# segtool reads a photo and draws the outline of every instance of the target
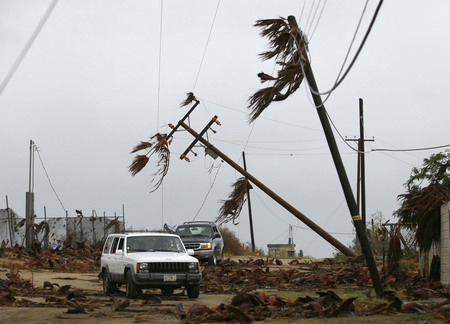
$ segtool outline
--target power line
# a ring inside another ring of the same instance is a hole
[[[4,90],[9,83],[11,79],[14,75],[23,60],[41,31],[58,2],[58,0],[53,0],[47,9],[36,27],[32,33],[28,41],[27,42],[9,71],[0,85],[0,97]]]
[[[62,207],[64,211],[65,214],[67,209],[66,209],[58,195],[51,181],[48,173],[46,169],[40,154],[37,146],[35,146],[35,150],[37,153],[42,166],[46,176],[51,188],[53,191],[57,199]]]
[[[306,0],[304,0],[303,3],[303,4],[299,18],[299,23],[300,25],[301,21],[303,14],[306,3]]]
[[[210,30],[207,40],[206,44],[201,61],[200,65],[195,81],[193,89],[193,92],[195,92],[195,90],[197,83],[201,70],[205,56],[208,46],[213,29],[216,18],[220,4],[221,0],[219,0],[217,4],[216,10],[214,16]]]
[[[315,33],[317,27],[320,21],[325,7],[327,3],[327,0],[325,0],[319,15],[318,19],[314,28],[310,36],[308,36],[309,43],[312,39]]]
[[[340,79],[336,81],[332,88],[328,91],[322,92],[315,91],[311,89],[311,91],[317,95],[321,95],[330,94],[341,84],[348,74],[356,61],[364,46],[372,29],[377,17],[382,4],[384,0],[380,0],[375,11],[371,21],[362,41],[360,45],[351,62],[343,75]],[[366,8],[365,6],[363,12],[360,18],[360,22],[364,14]],[[355,37],[361,23],[359,23],[357,28],[355,32]],[[304,74],[303,62],[300,59],[301,66]],[[343,64],[345,64],[346,58],[345,60]],[[368,1],[366,1],[366,6]],[[349,49],[350,52],[351,45]],[[353,44],[353,40],[352,42],[351,44]]]
[[[309,35],[309,33],[311,29],[313,24],[318,10],[322,1],[323,0],[319,0],[318,4],[317,5],[316,10],[314,12],[313,19],[312,17],[311,23],[307,32],[306,31],[305,29],[305,31],[307,35]],[[309,40],[309,37],[308,38]]]
[[[261,116],[258,118],[271,121],[290,126],[304,129],[313,131],[317,131],[320,132],[321,130],[308,127],[295,124],[278,120]],[[236,108],[214,102],[208,100],[203,98],[198,98],[204,101],[213,104],[220,107],[224,108],[241,113],[242,114],[247,114],[247,112],[246,111],[242,111]]]
[[[157,108],[157,121],[156,125],[157,131],[158,133],[159,124],[160,104],[160,95],[161,75],[161,70],[162,50],[162,39],[163,19],[163,0],[161,0],[160,5],[160,33],[159,48],[158,77],[158,81]]]
[[[221,163],[218,168],[216,174],[210,187],[199,209],[194,217],[192,221],[194,221],[202,209],[208,197],[210,192],[214,185],[218,174],[222,165],[222,163]]]
[[[378,149],[371,149],[371,152],[379,151],[384,152],[405,152],[418,151],[429,150],[438,149],[446,147],[450,147],[450,144],[446,145],[444,145],[429,147],[419,148],[401,149],[388,149],[384,148]]]
[[[309,23],[312,12],[316,1],[314,0],[311,6],[310,11],[308,15],[308,16],[305,26],[305,32]]]

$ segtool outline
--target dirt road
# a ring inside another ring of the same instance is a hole
[[[31,307],[24,306],[14,307],[5,306],[0,308],[0,323],[83,323],[96,324],[100,322],[117,323],[133,323],[140,320],[162,322],[179,322],[179,318],[169,314],[163,314],[168,310],[175,310],[177,306],[186,309],[195,304],[201,304],[211,307],[223,303],[229,302],[232,296],[224,294],[214,295],[201,294],[198,299],[189,299],[185,294],[181,296],[182,290],[176,290],[174,296],[162,296],[158,290],[148,291],[142,298],[131,301],[129,306],[120,311],[114,311],[110,308],[113,304],[109,297],[103,295],[101,280],[97,277],[98,273],[67,273],[42,270],[38,271],[20,271],[20,275],[23,280],[30,280],[34,287],[43,287],[44,282],[56,283],[61,287],[65,285],[71,285],[70,291],[82,290],[83,296],[78,304],[85,306],[88,313],[68,313],[69,305],[50,305],[46,302],[44,297],[16,297],[17,301],[28,300]],[[162,300],[160,304],[152,304],[145,301],[150,292]],[[115,295],[120,302],[126,300],[122,286],[121,292]],[[0,271],[0,278],[4,278],[8,270],[3,267]]]

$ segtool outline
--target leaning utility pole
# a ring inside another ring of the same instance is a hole
[[[359,240],[361,244],[362,251],[366,261],[371,277],[373,285],[378,297],[383,291],[382,284],[374,258],[370,244],[365,231],[365,226],[363,225],[362,218],[359,212],[340,154],[327,113],[321,98],[309,60],[305,60],[303,68],[304,68],[304,73],[310,89],[311,94],[313,98],[319,118],[321,122],[325,135],[339,178],[344,194]],[[298,27],[294,16],[289,16],[288,21]]]
[[[219,150],[200,135],[205,133],[213,123],[217,121],[217,116],[214,116],[212,120],[207,124],[200,134],[196,132],[186,124],[180,120],[179,124],[191,134],[195,139],[193,143],[189,147],[180,157],[180,159],[186,159],[186,155],[189,151],[197,142],[201,142],[205,146],[205,150],[211,151],[248,179],[250,181],[286,209],[323,238],[340,251],[347,256],[355,256],[355,253],[350,249],[337,240],[307,217],[279,196],[257,179]]]

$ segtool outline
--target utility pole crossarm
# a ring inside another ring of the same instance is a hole
[[[169,140],[178,129],[180,127],[181,123],[185,121],[190,115],[195,108],[197,107],[200,102],[199,100],[196,100],[195,104],[194,104],[181,120],[179,121],[177,125],[173,127],[171,132],[167,135],[166,139]]]
[[[199,138],[203,136],[208,130],[212,125],[214,123],[218,123],[217,116],[214,116],[211,120],[204,128],[195,139],[184,152],[180,155],[180,159],[184,159],[189,162],[191,161],[187,158],[187,155],[197,143],[199,140]],[[180,123],[183,123],[183,119],[179,124],[180,126]],[[196,153],[193,154],[196,156]]]

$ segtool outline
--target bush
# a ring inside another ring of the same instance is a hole
[[[220,231],[223,237],[224,243],[224,254],[229,255],[255,255],[264,256],[264,251],[259,248],[253,253],[251,248],[251,244],[246,243],[246,244],[242,243],[236,236],[235,233],[227,228],[221,228]]]

